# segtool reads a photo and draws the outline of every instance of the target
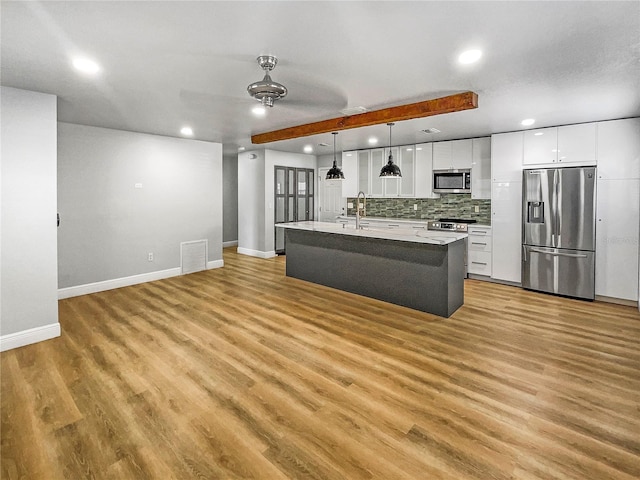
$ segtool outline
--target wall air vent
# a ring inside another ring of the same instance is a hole
[[[196,240],[198,241],[182,242],[180,243],[181,251],[181,273],[186,274],[206,270],[207,259],[208,241],[206,240]]]
[[[442,132],[438,129],[434,128],[427,128],[420,131],[426,134],[433,134],[440,133]]]

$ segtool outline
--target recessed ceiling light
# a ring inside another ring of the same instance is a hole
[[[535,123],[535,119],[529,118],[530,119],[525,119],[521,121],[521,125],[525,126],[529,126],[534,124]]]
[[[264,106],[260,105],[259,105],[252,108],[252,113],[257,116],[262,116],[266,114],[266,109]]]
[[[416,151],[421,151],[422,149],[422,147],[416,147]]]
[[[378,139],[375,137],[371,137],[368,139],[368,143],[372,145],[374,145],[378,143]]]
[[[305,153],[312,153],[313,151],[313,147],[310,145],[305,145],[303,149]]]
[[[352,153],[347,153],[346,155],[347,157],[351,157],[352,155]]]
[[[545,133],[541,132],[538,132],[534,133],[534,136],[541,136]]]
[[[411,148],[406,148],[406,151],[413,151],[413,149]]]
[[[193,135],[193,131],[191,127],[185,126],[180,131],[181,134],[187,136],[191,136]]]
[[[367,108],[361,106],[357,106],[355,107],[347,108],[340,110],[340,114],[341,113],[346,116],[350,116],[352,115],[359,114],[367,112]]]
[[[83,73],[92,74],[97,74],[100,70],[100,66],[94,61],[87,58],[77,58],[73,60],[73,66],[79,71]]]
[[[482,56],[482,51],[477,49],[472,49],[461,53],[458,58],[459,63],[464,64],[469,64],[477,62]]]

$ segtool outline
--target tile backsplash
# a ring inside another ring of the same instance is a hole
[[[472,219],[482,224],[491,224],[491,200],[479,200],[471,199],[471,194],[442,194],[440,198],[431,199],[415,198],[366,198],[366,215],[372,217],[417,219],[422,220],[436,220],[440,218],[457,218]],[[347,208],[347,215],[354,216],[356,212],[355,208]],[[348,198],[347,201],[355,206],[356,198]],[[475,213],[475,206],[479,211]],[[418,210],[414,210],[415,204]]]

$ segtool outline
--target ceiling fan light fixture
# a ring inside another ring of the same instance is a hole
[[[336,155],[336,137],[338,134],[338,132],[332,132],[334,140],[334,146],[333,151],[334,153],[333,164],[331,168],[327,173],[326,180],[344,179],[344,175],[341,169],[337,166]]]
[[[277,65],[277,58],[273,56],[268,56],[264,55],[257,58],[258,63],[265,72],[264,78],[260,81],[251,84],[246,88],[250,96],[261,102],[264,107],[273,107],[274,101],[286,97],[288,92],[285,86],[271,79],[269,72]]]
[[[401,178],[402,176],[400,168],[393,162],[391,137],[391,130],[394,123],[388,123],[389,129],[389,153],[388,160],[387,164],[382,167],[379,177],[384,178]]]

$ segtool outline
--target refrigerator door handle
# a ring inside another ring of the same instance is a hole
[[[531,247],[530,252],[537,253],[548,254],[554,256],[561,256],[575,258],[586,258],[589,256],[585,254],[573,254],[557,252],[554,252],[532,248]]]

